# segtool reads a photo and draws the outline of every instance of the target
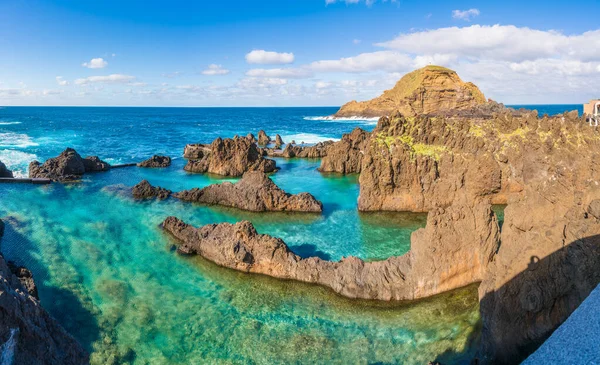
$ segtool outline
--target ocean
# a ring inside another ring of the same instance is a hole
[[[387,363],[421,364],[437,359],[453,362],[471,357],[477,339],[479,318],[476,287],[471,287],[415,303],[385,303],[344,299],[321,287],[241,273],[219,267],[198,257],[181,257],[172,250],[174,242],[160,230],[159,223],[172,214],[194,225],[251,220],[260,232],[282,238],[296,254],[334,260],[351,255],[367,260],[380,260],[409,251],[411,233],[426,224],[425,214],[393,213],[359,213],[356,209],[359,190],[357,175],[341,176],[316,172],[319,160],[275,159],[281,170],[271,176],[275,183],[290,193],[308,191],[324,203],[324,214],[249,213],[227,208],[201,206],[170,200],[159,202],[136,202],[118,193],[119,189],[132,186],[143,179],[174,191],[234,180],[184,172],[183,147],[188,143],[208,143],[218,136],[246,135],[264,129],[271,137],[279,133],[285,142],[311,143],[340,138],[357,126],[371,131],[376,125],[376,119],[328,119],[338,108],[113,108],[91,107],[1,107],[0,112],[0,159],[19,175],[26,176],[28,162],[56,156],[67,147],[75,148],[81,155],[97,155],[111,164],[137,162],[156,154],[165,154],[175,158],[171,167],[163,169],[124,168],[85,176],[81,184],[54,184],[46,186],[0,184],[0,217],[8,224],[0,249],[6,258],[28,267],[34,274],[43,306],[92,353],[92,363],[171,364],[210,363],[245,364],[331,363],[348,364]],[[554,114],[582,107],[575,105],[526,106],[542,113]]]

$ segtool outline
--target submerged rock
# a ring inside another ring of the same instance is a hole
[[[63,329],[43,308],[37,298],[37,290],[30,271],[24,268],[7,264],[4,257],[0,254],[0,351],[0,358],[15,364],[83,365],[89,363],[89,356],[76,340]],[[0,238],[3,231],[3,224],[0,220]]]
[[[489,204],[481,202],[475,205],[460,205],[447,210],[439,210],[429,215],[427,227],[414,233],[410,252],[404,255],[377,262],[366,262],[354,257],[345,258],[338,262],[327,261],[316,257],[302,258],[290,251],[287,245],[280,239],[265,235],[258,234],[250,222],[244,221],[234,224],[224,223],[195,228],[174,217],[168,217],[163,224],[163,228],[181,242],[177,252],[185,254],[198,254],[222,266],[245,272],[263,274],[284,279],[290,279],[327,286],[343,296],[354,298],[386,300],[411,300],[433,295],[480,281],[499,243],[497,222]]]
[[[374,99],[362,102],[352,101],[342,106],[335,116],[340,117],[351,117],[355,116],[366,117],[377,117],[388,116],[398,112],[408,116],[424,114],[431,114],[451,110],[469,109],[487,103],[483,93],[472,83],[462,81],[455,71],[439,66],[427,66],[407,74],[399,80],[393,88],[385,91],[382,95]]]
[[[79,180],[87,172],[106,171],[110,169],[110,165],[100,159],[96,156],[90,156],[83,159],[73,148],[67,148],[57,157],[48,159],[42,164],[37,161],[31,162],[29,166],[29,178],[46,178],[55,181],[68,181]]]
[[[325,172],[335,172],[344,174],[359,173],[361,170],[362,159],[370,134],[360,128],[356,128],[349,134],[344,134],[341,140],[330,145],[318,171]]]
[[[194,154],[188,152],[188,155],[202,156],[198,159],[190,159],[184,169],[190,172],[204,173],[206,172],[226,176],[241,176],[248,171],[258,171],[266,173],[277,171],[276,164],[274,160],[264,158],[255,143],[251,142],[248,138],[228,139],[216,138],[210,146],[210,153],[203,148],[200,153]]]
[[[14,177],[12,171],[7,168],[5,164],[1,161],[0,162],[0,178],[12,178]]]
[[[132,188],[132,194],[134,198],[139,200],[146,199],[151,199],[156,198],[160,200],[166,199],[171,195],[171,191],[160,187],[155,187],[150,184],[147,180],[143,180]]]
[[[256,171],[251,171],[244,174],[242,179],[234,184],[227,182],[220,184],[211,185],[202,189],[194,189],[175,193],[174,196],[182,200],[206,204],[221,205],[252,211],[287,211],[310,212],[322,212],[322,204],[318,201],[309,193],[303,193],[292,195],[280,189],[266,174]]]
[[[160,168],[167,167],[171,165],[171,158],[167,156],[165,156],[153,155],[152,157],[142,162],[137,164],[138,167],[153,168]]]

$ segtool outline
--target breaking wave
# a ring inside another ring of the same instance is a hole
[[[12,122],[0,121],[0,125],[14,125],[21,124],[21,122],[15,121],[17,122]]]
[[[282,138],[285,143],[289,143],[294,140],[298,144],[303,143],[310,144],[314,144],[330,140],[336,141],[340,138],[333,138],[311,133],[299,133],[297,134],[283,135]]]
[[[0,147],[24,148],[38,146],[39,144],[32,141],[31,137],[26,134],[7,132],[9,133],[0,133]]]
[[[30,162],[37,159],[37,155],[24,152],[20,151],[4,149],[5,150],[0,150],[0,160],[6,165],[8,169],[12,170],[14,177],[28,177],[28,167]]]

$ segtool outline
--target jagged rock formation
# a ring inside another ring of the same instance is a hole
[[[283,144],[284,146],[284,143],[280,135],[278,134],[276,134],[275,141],[275,146],[278,150]]]
[[[110,165],[100,159],[96,156],[90,156],[83,159],[73,148],[66,148],[59,156],[52,158],[41,164],[37,161],[31,162],[29,166],[29,178],[46,178],[55,181],[68,181],[79,180],[87,172],[93,172],[106,171],[110,169]]]
[[[143,200],[144,199],[153,199],[155,198],[161,200],[167,199],[172,193],[170,190],[164,188],[152,186],[147,180],[143,180],[132,188],[132,194],[135,199]]]
[[[9,269],[15,277],[19,280],[21,284],[26,290],[28,294],[39,300],[38,290],[34,280],[32,272],[28,269],[22,266],[18,266],[15,262],[9,261],[6,263]]]
[[[258,133],[258,144],[264,146],[268,145],[270,143],[271,139],[265,132],[264,130],[260,130]]]
[[[308,146],[298,145],[291,143],[287,144],[281,155],[282,157],[289,158],[322,158],[326,156],[329,147],[335,143],[332,141],[323,141],[325,142],[320,142],[312,146]]]
[[[208,151],[205,145],[187,145],[183,155],[190,159],[184,169],[190,172],[203,173],[207,172],[225,176],[241,176],[248,171],[258,171],[266,173],[277,171],[276,164],[274,160],[264,158],[257,145],[247,138],[243,137],[234,139],[226,139],[218,138],[213,141]]]
[[[244,174],[241,180],[234,184],[228,182],[208,186],[202,189],[195,189],[184,191],[174,194],[174,196],[182,200],[195,202],[205,204],[228,206],[251,211],[286,211],[309,212],[322,212],[322,204],[309,193],[303,193],[292,195],[280,189],[268,176],[261,172],[251,171]]]
[[[83,349],[42,307],[37,297],[31,274],[28,270],[12,265],[12,270],[0,254],[0,351],[0,360],[4,360],[8,363],[21,364],[78,365],[89,363],[89,356]],[[3,224],[0,220],[0,238],[4,228]],[[15,270],[21,277],[14,275]]]
[[[137,164],[138,167],[151,168],[160,168],[167,167],[171,165],[171,158],[167,156],[165,156],[153,155],[152,157],[142,162]]]
[[[245,137],[248,139],[252,142],[256,143],[257,141],[255,136],[251,133],[250,133]]]
[[[387,90],[380,96],[369,101],[359,102],[353,101],[346,104],[333,116],[338,117],[350,117],[354,116],[367,117],[375,117],[388,116],[398,112],[409,117],[424,114],[431,114],[447,110],[454,110],[469,109],[480,104],[485,104],[486,100],[482,92],[472,83],[462,81],[455,71],[439,66],[427,66],[407,74],[398,81],[394,88]]]
[[[178,251],[185,254],[198,254],[222,266],[246,272],[263,274],[284,279],[290,279],[323,285],[346,297],[385,300],[411,300],[425,297],[460,287],[482,280],[486,268],[499,244],[497,221],[488,203],[481,202],[474,204],[462,203],[447,209],[440,209],[429,214],[427,227],[413,233],[411,251],[404,255],[377,262],[366,262],[354,257],[345,258],[338,262],[327,261],[316,257],[303,259],[293,253],[282,240],[271,236],[258,234],[250,222],[245,221],[234,224],[227,223],[208,225],[198,229],[188,225],[174,217],[166,218],[162,227],[181,242]]]
[[[12,171],[7,168],[5,164],[1,161],[0,162],[0,178],[12,178],[14,177]]]
[[[536,112],[518,113],[506,108],[503,113],[496,113],[491,116],[485,114],[469,117],[433,117],[429,116],[411,117],[398,116],[381,118],[367,145],[361,168],[359,210],[428,211],[436,205],[449,206],[458,195],[466,193],[471,198],[486,196],[491,198],[493,203],[505,205],[510,196],[521,192],[532,175],[535,165],[547,158],[547,153],[554,149],[573,151],[588,148],[584,146],[595,142],[600,136],[596,130],[589,127],[575,112],[553,117],[538,118]]]
[[[332,144],[327,150],[327,155],[322,159],[319,171],[324,172],[335,172],[345,174],[358,173],[361,171],[362,159],[370,134],[362,129],[357,127],[349,134],[344,134],[341,140]]]

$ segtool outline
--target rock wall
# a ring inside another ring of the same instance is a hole
[[[355,128],[350,134],[344,134],[341,140],[332,144],[327,150],[327,153],[321,162],[319,171],[324,172],[334,172],[343,174],[360,173],[364,151],[370,137],[369,133],[359,128]]]
[[[89,156],[84,159],[72,148],[67,148],[57,157],[48,159],[42,164],[37,161],[31,162],[29,166],[29,178],[45,178],[61,182],[79,180],[87,172],[93,172],[106,171],[110,169],[110,165],[96,156]]]
[[[317,257],[301,258],[293,253],[282,240],[271,236],[258,234],[250,222],[245,221],[234,224],[224,223],[195,228],[174,217],[167,218],[163,224],[163,228],[181,242],[177,251],[186,254],[198,254],[222,266],[245,272],[264,274],[278,278],[295,280],[323,285],[346,297],[383,300],[411,300],[430,296],[480,281],[498,245],[498,228],[497,221],[488,202],[459,204],[430,213],[426,228],[417,231],[413,234],[410,253],[378,262],[366,262],[354,257],[345,258],[338,262],[326,261]]]

